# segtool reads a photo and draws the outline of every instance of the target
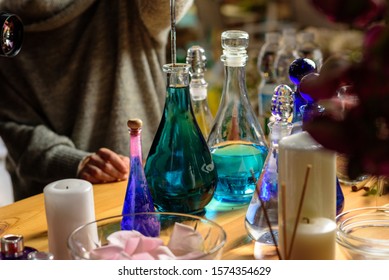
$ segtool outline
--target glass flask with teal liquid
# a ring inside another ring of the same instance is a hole
[[[163,69],[167,77],[166,101],[162,117],[147,158],[145,166],[145,172],[156,210],[160,212],[174,212],[196,214],[204,213],[205,207],[211,200],[214,194],[218,178],[215,166],[209,149],[195,118],[192,108],[189,87],[190,77],[189,73],[190,65],[181,63],[163,65]]]
[[[221,36],[222,41],[223,53],[221,60],[224,64],[224,82],[222,95],[218,111],[211,131],[207,143],[211,150],[218,174],[218,183],[214,197],[217,201],[243,205],[249,203],[254,192],[255,187],[255,183],[259,176],[266,158],[268,149],[260,124],[252,108],[248,98],[246,83],[246,71],[245,67],[248,59],[247,51],[249,36],[247,32],[236,30],[224,31]]]

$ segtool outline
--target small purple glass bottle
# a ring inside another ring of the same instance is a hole
[[[28,254],[32,252],[36,252],[37,250],[31,247],[25,246],[24,245],[24,239],[22,235],[19,235],[9,234],[2,237],[1,238],[0,260],[27,260],[28,258]]]
[[[154,205],[146,179],[142,162],[141,132],[142,128],[142,121],[139,119],[129,119],[128,124],[130,139],[130,173],[122,212],[123,216],[121,226],[123,230],[136,230],[147,236],[155,237],[159,235],[159,223],[156,219],[156,216],[150,215],[133,215],[136,213],[155,212]]]

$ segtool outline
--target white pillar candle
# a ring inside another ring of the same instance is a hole
[[[334,259],[335,251],[336,224],[333,220],[326,218],[319,217],[317,218],[309,218],[305,217],[298,223],[293,247],[290,253],[290,259],[299,260],[329,260]],[[288,228],[289,229],[293,229],[295,220]],[[292,232],[288,233],[292,235]]]
[[[70,255],[67,246],[67,241],[71,232],[80,226],[95,220],[95,216],[93,190],[93,186],[88,181],[77,179],[64,179],[48,184],[44,189],[44,196],[46,216],[48,231],[49,252],[53,253],[55,259],[70,259]],[[92,237],[96,233],[91,233]]]
[[[283,138],[279,144],[279,153],[278,166],[279,170],[278,183],[280,188],[279,195],[279,245],[281,254],[283,258],[287,257],[286,251],[290,251],[293,229],[296,222],[298,220],[300,229],[301,222],[304,217],[324,218],[335,222],[336,208],[336,166],[335,153],[325,149],[319,144],[306,132],[301,132]],[[335,247],[335,235],[329,234],[328,237],[320,241],[322,243],[320,248],[331,247]],[[299,218],[298,214],[308,166],[311,166],[306,186],[304,198]],[[307,228],[317,227],[316,232],[322,232],[318,229],[326,225],[316,222],[309,225],[302,225],[301,230]],[[315,251],[315,248],[298,247],[300,243],[293,243],[293,252],[304,250]],[[335,252],[332,253],[331,259],[335,259]],[[307,253],[306,257],[316,257]]]

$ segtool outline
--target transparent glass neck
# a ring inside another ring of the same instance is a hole
[[[190,81],[190,77],[189,73],[190,65],[188,64],[180,63],[176,63],[174,64],[166,64],[162,67],[165,74],[166,72],[167,82],[167,87],[184,87],[189,86]]]

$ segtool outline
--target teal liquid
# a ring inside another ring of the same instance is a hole
[[[198,126],[190,106],[189,90],[186,86],[179,88],[168,88],[168,94],[163,115],[161,121],[145,164],[145,171],[147,180],[153,199],[156,210],[160,212],[172,212],[196,214],[200,214],[205,211],[205,207],[212,199],[217,183],[217,173],[209,150],[205,140]]]
[[[218,174],[218,182],[214,197],[218,201],[233,203],[249,203],[254,192],[256,184],[256,180],[258,179],[267,155],[267,147],[240,141],[235,142],[233,141],[213,148],[212,147],[211,151]]]

